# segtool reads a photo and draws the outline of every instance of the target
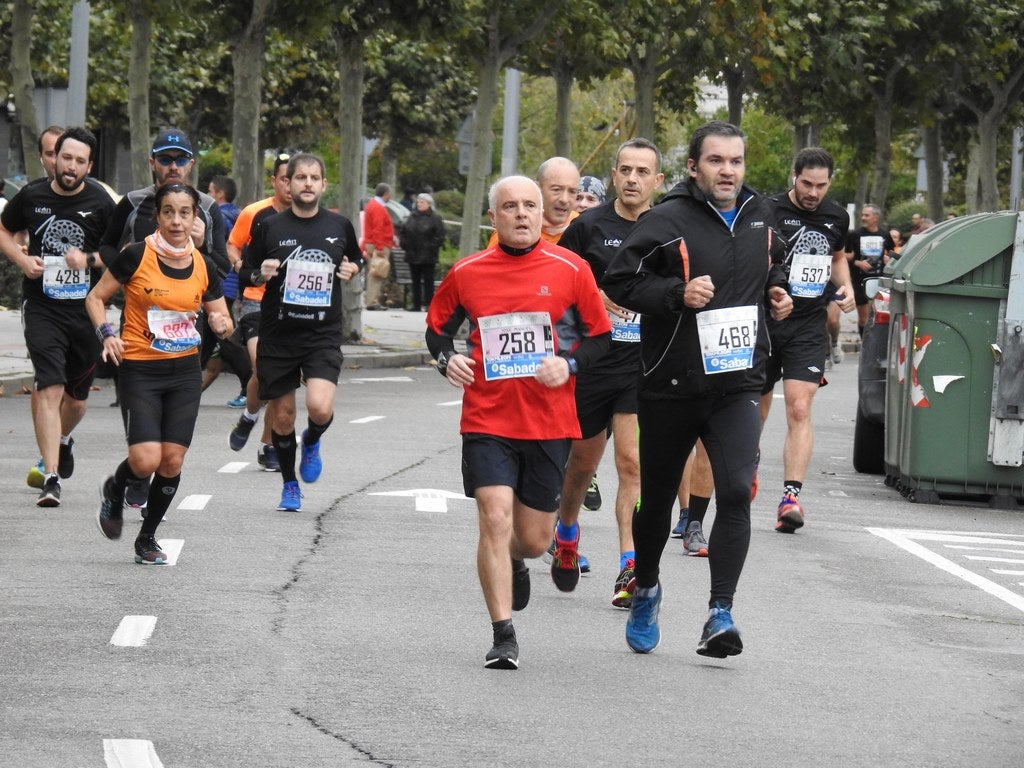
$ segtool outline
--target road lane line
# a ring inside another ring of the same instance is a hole
[[[104,757],[107,768],[163,768],[163,764],[156,753],[152,742],[138,739],[103,739]]]
[[[365,424],[384,419],[386,417],[377,415],[379,416],[369,416],[356,419],[350,421],[349,424]]]
[[[1024,564],[1024,559],[1006,558],[998,557],[980,556],[964,555],[965,559],[974,561],[997,562],[1019,564]]]
[[[867,527],[867,531],[888,541],[944,571],[960,578],[1020,610],[1024,612],[1024,597],[1007,589],[1001,585],[952,562],[910,539],[911,535],[921,534],[919,538],[937,539],[933,532],[913,531],[904,531]]]
[[[399,382],[404,383],[413,382],[412,377],[402,376],[398,376],[394,377],[357,378],[350,379],[350,383],[378,383]]]
[[[249,465],[249,462],[240,462],[230,462],[222,466],[218,471],[220,473],[239,473]]]
[[[129,615],[122,618],[109,643],[121,647],[139,647],[145,645],[155,629],[157,616]]]
[[[458,406],[462,404],[462,399],[456,400],[443,402],[436,404],[440,407],[449,407]]]
[[[944,547],[952,549],[993,552],[999,552],[1015,554],[1024,554],[1024,552],[1020,549],[1005,549],[993,547],[984,547],[964,545],[945,544]]]
[[[994,569],[988,569],[993,573],[1001,575],[1020,576],[1024,576],[1024,570],[1016,570]]]
[[[164,553],[167,557],[167,561],[166,566],[175,566],[183,546],[185,540],[177,539],[171,539],[169,540],[159,540],[159,544]]]
[[[180,503],[177,508],[178,510],[195,511],[200,511],[205,509],[212,496],[207,494],[193,494],[185,497]]]

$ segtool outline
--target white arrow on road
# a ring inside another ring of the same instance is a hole
[[[371,493],[367,495],[402,497],[415,497],[415,512],[447,512],[447,499],[468,499],[464,495],[443,490],[433,489],[411,489],[409,490]]]

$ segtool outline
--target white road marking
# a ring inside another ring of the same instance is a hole
[[[370,416],[364,417],[357,419],[352,420],[348,423],[355,424],[362,424],[369,423],[380,420],[384,419],[386,417],[377,415],[378,416]]]
[[[832,490],[828,491],[828,496],[839,497],[848,497],[848,494],[841,490]]]
[[[178,539],[171,539],[169,540],[158,540],[160,546],[167,558],[166,566],[175,566],[183,547],[184,540]]]
[[[110,640],[110,644],[123,647],[139,647],[146,644],[154,630],[157,619],[155,616],[130,615],[124,617]]]
[[[362,378],[349,379],[351,383],[375,383],[398,382],[404,383],[413,382],[412,377],[400,376],[394,377]]]
[[[138,739],[103,739],[104,757],[107,768],[163,768],[163,764],[156,753],[152,742]]]
[[[446,407],[459,406],[462,404],[462,400],[456,400],[438,403],[437,405],[440,407]]]
[[[178,510],[197,511],[201,511],[205,508],[212,496],[207,494],[193,494],[185,497],[180,503],[177,508]]]
[[[1020,554],[1024,553],[1024,550],[1020,549],[1005,549],[990,547],[984,547],[964,545],[960,545],[946,544],[945,547],[951,549],[995,552],[997,552]]]
[[[443,490],[433,489],[410,489],[412,490],[385,492],[375,492],[367,495],[373,495],[399,497],[415,497],[415,512],[437,512],[444,513],[448,512],[447,499],[460,499],[469,500],[464,495]]]
[[[1003,563],[1024,564],[1024,559],[1004,558],[999,557],[979,556],[965,555],[964,557],[969,560],[976,561],[999,562]]]
[[[994,544],[1017,543],[1012,540],[1022,538],[1017,536],[998,538],[999,534],[958,533],[950,532],[873,528],[868,527],[867,531],[888,541],[942,570],[963,580],[1002,600],[1018,610],[1024,611],[1024,596],[1015,593],[1005,587],[959,565],[930,550],[913,540],[915,539],[926,541],[957,541],[967,543]]]
[[[229,462],[220,468],[217,472],[224,473],[239,473],[249,465],[249,462]]]
[[[1024,576],[1024,570],[1017,570],[995,569],[988,569],[993,573],[1001,575],[1020,576]]]

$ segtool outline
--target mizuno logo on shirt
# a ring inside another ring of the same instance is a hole
[[[94,212],[90,211],[79,211],[77,212],[82,218],[86,218]]]
[[[339,238],[337,237],[325,237],[326,241],[332,244],[336,243]]]

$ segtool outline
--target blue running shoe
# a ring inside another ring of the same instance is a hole
[[[720,658],[740,654],[743,647],[739,629],[735,626],[729,609],[721,606],[717,602],[712,605],[709,613],[709,617],[704,627],[697,649],[698,655]]]
[[[671,532],[671,537],[676,538],[682,538],[685,536],[688,523],[688,507],[680,510],[678,522]]]
[[[655,596],[641,597],[636,591],[633,595],[628,618],[626,622],[626,639],[629,646],[634,652],[643,654],[650,653],[656,649],[660,642],[660,630],[658,624],[658,618],[663,592],[659,582]]]
[[[581,575],[582,574],[589,574],[591,569],[590,567],[589,560],[583,555],[579,553],[578,560]]]
[[[280,504],[277,508],[278,511],[299,511],[301,508],[301,500],[302,496],[299,485],[296,481],[284,482]]]
[[[245,393],[241,393],[239,396],[234,399],[227,401],[226,404],[228,407],[235,408],[242,408],[246,406],[247,402],[246,398]]]
[[[300,445],[301,449],[301,457],[299,470],[302,480],[307,483],[313,483],[318,479],[322,471],[322,461],[319,454],[319,441],[310,445],[305,444],[306,431],[304,431]]]

